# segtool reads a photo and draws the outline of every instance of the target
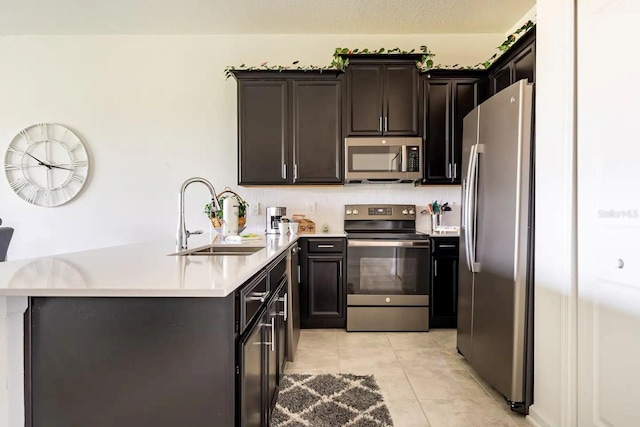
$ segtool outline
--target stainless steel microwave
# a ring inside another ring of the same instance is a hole
[[[423,162],[422,139],[418,137],[353,137],[345,139],[345,183],[387,183],[391,182],[400,183],[408,183],[417,181],[423,178],[422,168]]]

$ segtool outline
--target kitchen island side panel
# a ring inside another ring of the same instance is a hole
[[[30,298],[29,310],[31,327],[25,338],[32,344],[24,362],[31,373],[31,395],[25,399],[31,405],[26,408],[34,427],[118,427],[151,426],[156,427],[234,425],[235,363],[234,295],[224,298],[122,298],[38,297]]]

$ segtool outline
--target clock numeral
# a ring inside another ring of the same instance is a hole
[[[20,136],[21,134],[25,139],[28,145],[32,145],[34,142],[31,138],[26,130],[24,130],[20,132]]]
[[[48,125],[44,123],[39,125],[40,134],[41,138],[42,141],[46,141],[49,139],[48,136]]]
[[[30,183],[23,177],[21,177],[11,182],[10,185],[11,189],[15,192],[18,193],[24,189]]]
[[[71,164],[72,167],[87,167],[88,165],[88,161],[78,160],[73,160]]]
[[[81,145],[80,142],[76,142],[74,145],[67,147],[67,150],[69,153],[73,151]]]
[[[59,187],[59,189],[61,193],[61,200],[65,201],[66,200],[70,199],[72,196],[72,195],[68,187],[66,186],[61,186],[63,187]]]
[[[85,178],[79,175],[73,174],[69,179],[70,181],[75,182],[81,184],[83,184],[85,180]]]
[[[25,152],[17,150],[10,146],[9,146],[7,150],[9,152],[21,154],[25,154],[23,153]]]
[[[4,164],[4,168],[6,171],[17,170],[22,170],[23,168],[23,166],[22,165],[10,164]]]
[[[31,187],[31,188],[29,191],[29,192],[25,198],[25,200],[26,202],[34,204],[37,198],[38,192],[39,194],[39,189],[35,187]]]
[[[45,204],[48,208],[49,207],[53,206],[53,197],[52,193],[50,189],[44,189],[44,196]]]

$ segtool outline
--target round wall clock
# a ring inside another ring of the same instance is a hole
[[[42,123],[25,128],[16,135],[8,146],[5,156],[4,165],[5,174],[10,187],[17,195],[27,202],[38,206],[51,207],[59,206],[70,201],[80,192],[86,182],[89,171],[89,159],[83,142],[74,132],[62,125],[56,124]]]

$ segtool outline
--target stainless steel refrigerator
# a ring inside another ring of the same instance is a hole
[[[462,213],[460,247],[457,347],[481,377],[506,397],[514,411],[527,413],[532,400],[533,290],[533,202],[532,85],[522,80],[491,97],[468,114],[463,120],[463,170],[466,174],[462,182]]]

